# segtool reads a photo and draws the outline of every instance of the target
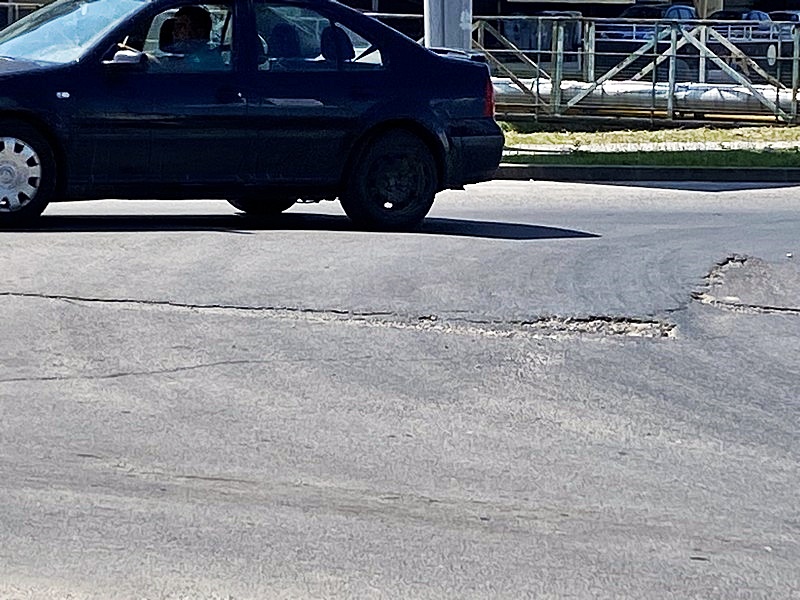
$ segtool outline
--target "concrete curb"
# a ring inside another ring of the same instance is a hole
[[[800,183],[800,168],[746,168],[724,167],[720,168],[684,167],[598,166],[550,165],[527,165],[501,164],[494,178],[498,180],[527,180],[593,182],[630,181],[734,182],[762,183]]]

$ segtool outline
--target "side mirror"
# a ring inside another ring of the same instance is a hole
[[[104,61],[103,64],[108,66],[123,65],[130,67],[144,67],[147,61],[146,55],[142,52],[130,49],[123,49],[116,51],[111,60]]]

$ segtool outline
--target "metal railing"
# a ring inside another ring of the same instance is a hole
[[[797,92],[800,76],[800,29],[787,23],[638,21],[596,20],[572,16],[513,19],[477,19],[474,26],[474,46],[485,53],[497,77],[500,117],[588,115],[681,119],[773,120],[788,123],[798,122]]]
[[[18,2],[0,2],[0,28],[4,27],[10,24],[41,6],[41,3],[35,2]]]

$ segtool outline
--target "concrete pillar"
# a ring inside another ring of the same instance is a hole
[[[424,9],[425,45],[429,47],[445,47],[466,50],[471,49],[472,7],[472,0],[425,0]]]
[[[724,9],[723,0],[694,0],[694,4],[699,18],[704,19],[714,12]]]

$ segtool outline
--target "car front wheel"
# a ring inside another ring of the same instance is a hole
[[[52,150],[44,137],[33,127],[25,123],[8,120],[0,120],[0,226],[15,225],[26,222],[39,216],[47,206],[55,190],[56,168]]]
[[[419,137],[408,131],[399,130],[386,133],[371,142],[356,160],[341,198],[342,207],[348,216],[356,225],[372,229],[385,230],[405,230],[412,229],[420,224],[432,206],[438,183],[436,163],[430,149]]]

